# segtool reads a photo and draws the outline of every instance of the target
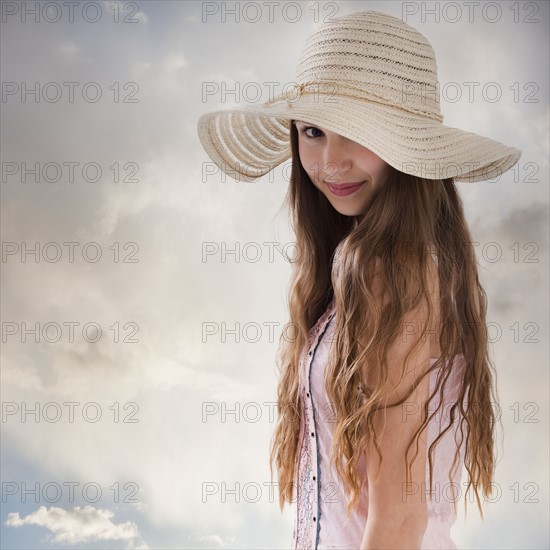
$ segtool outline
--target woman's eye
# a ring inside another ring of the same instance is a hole
[[[322,135],[322,131],[315,127],[309,126],[305,127],[302,127],[300,131],[303,134],[310,138],[314,138],[319,137]],[[311,130],[311,133],[307,133],[310,132]]]

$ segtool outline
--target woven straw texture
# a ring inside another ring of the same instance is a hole
[[[307,38],[296,68],[294,80],[280,95],[260,105],[246,106],[206,113],[199,118],[197,128],[199,138],[206,152],[222,172],[239,181],[255,181],[291,157],[289,136],[291,121],[297,119],[331,130],[366,147],[399,171],[428,179],[454,178],[458,181],[480,181],[498,177],[518,162],[522,151],[489,138],[444,125],[440,108],[436,58],[432,47],[426,38],[415,29],[397,18],[380,12],[366,11],[339,17],[322,25]]]

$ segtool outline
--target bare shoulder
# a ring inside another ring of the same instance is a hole
[[[435,313],[439,314],[440,294],[440,286],[438,266],[433,257],[430,254],[428,257],[426,273],[427,290],[432,307]],[[371,287],[373,293],[380,305],[386,305],[388,299],[384,281],[384,277],[382,269],[382,260],[378,256],[375,260],[374,276]]]
[[[401,329],[389,346],[387,355],[388,381],[393,387],[408,387],[412,381],[412,374],[418,374],[422,369],[429,368],[429,357],[439,357],[441,353],[439,342],[440,305],[439,286],[439,275],[436,262],[429,256],[424,276],[425,294],[420,302],[413,308],[405,311],[400,321]],[[389,294],[385,285],[385,281],[381,268],[381,262],[376,263],[377,268],[371,287],[379,310],[384,308],[389,300]],[[367,377],[369,385],[375,386],[379,382],[377,370],[370,368]],[[371,354],[368,358],[371,365],[375,362],[375,357]],[[401,384],[404,370],[408,373],[405,381]],[[409,356],[408,365],[405,361]]]

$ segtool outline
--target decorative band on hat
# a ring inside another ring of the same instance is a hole
[[[338,97],[344,97],[382,104],[400,109],[410,113],[435,120],[439,122],[443,122],[444,116],[438,113],[413,107],[407,99],[412,96],[418,102],[419,95],[416,89],[414,93],[409,90],[404,89],[402,95],[404,101],[400,102],[379,96],[362,88],[344,81],[320,80],[315,81],[297,82],[290,83],[281,94],[266,102],[265,105],[273,105],[286,102],[289,107],[303,96],[308,94],[317,95],[334,96],[334,103],[336,103]],[[329,106],[331,101],[325,98],[323,103]]]

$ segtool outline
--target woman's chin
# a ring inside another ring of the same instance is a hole
[[[361,217],[363,213],[364,209],[356,205],[344,205],[340,203],[331,202],[333,208],[343,216],[354,217]]]

